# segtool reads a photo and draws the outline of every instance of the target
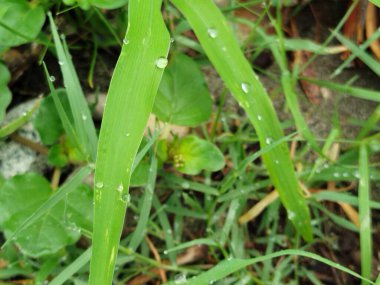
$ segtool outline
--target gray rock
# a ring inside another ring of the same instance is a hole
[[[0,141],[0,175],[7,179],[12,177],[18,174],[22,174],[28,172],[37,172],[42,173],[46,166],[46,156],[42,155],[31,149],[10,139]],[[2,125],[4,125],[21,116],[24,112],[28,112],[34,105],[37,99],[32,99],[13,108],[7,114]],[[41,143],[38,133],[34,128],[31,120],[19,129],[16,133],[21,136],[30,140],[36,143]]]

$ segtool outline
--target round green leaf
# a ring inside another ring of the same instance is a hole
[[[191,126],[195,126],[209,119],[212,111],[212,101],[204,79],[203,74],[194,60],[189,57],[182,54],[177,54],[172,60],[164,73],[154,105],[153,111],[160,120],[176,125]]]
[[[175,167],[181,172],[186,174],[193,175],[199,174],[203,170],[214,171],[218,171],[224,167],[225,163],[224,157],[220,150],[213,144],[205,140],[203,140],[195,136],[188,136],[183,138],[170,150]]]
[[[0,123],[4,118],[6,109],[10,103],[12,98],[11,93],[7,85],[9,83],[10,79],[10,74],[7,68],[4,64],[0,63],[0,114]]]
[[[38,257],[55,253],[67,245],[75,243],[80,237],[80,226],[91,230],[92,210],[92,206],[91,191],[87,188],[81,187],[67,196],[66,200],[59,203],[44,214],[39,220],[23,230],[14,241],[26,256]],[[45,178],[37,174],[29,173],[28,174],[16,176],[4,183],[0,188],[0,226],[4,232],[6,237],[10,237],[25,220],[45,202],[48,200],[52,193],[49,183]]]
[[[0,46],[5,46],[9,47],[16,46],[32,41],[39,33],[45,21],[45,14],[43,8],[40,6],[33,5],[25,0],[0,0],[0,22],[6,26],[0,26]]]

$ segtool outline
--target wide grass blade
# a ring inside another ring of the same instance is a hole
[[[74,121],[74,126],[83,150],[85,154],[89,157],[90,161],[95,162],[96,158],[97,139],[96,130],[92,118],[92,116],[86,101],[74,66],[70,58],[69,52],[64,40],[61,42],[58,32],[51,14],[52,13],[48,13],[51,27],[60,67],[62,72],[63,78],[69,101],[71,111]]]
[[[142,139],[144,131],[167,60],[167,56],[170,44],[170,37],[163,22],[161,12],[161,1],[155,0],[129,1],[129,26],[119,59],[112,78],[100,133],[95,176],[95,203],[93,241],[93,250],[91,262],[89,284],[106,285],[112,283],[113,274],[124,217],[129,198],[128,190],[133,162]]]
[[[271,101],[266,91],[241,51],[232,31],[221,12],[211,0],[171,0],[185,16],[192,27],[207,55],[234,96],[247,113],[257,132],[262,148],[283,138],[283,133]],[[310,220],[310,214],[300,189],[286,143],[283,143],[262,156],[272,181],[280,195],[282,201],[288,212],[288,216],[305,240],[311,241],[312,237],[312,230]]]
[[[180,283],[186,285],[205,285],[212,284],[216,281],[224,278],[231,274],[243,269],[254,264],[275,258],[284,256],[288,255],[295,256],[301,256],[312,259],[330,266],[349,274],[355,277],[367,281],[369,285],[374,283],[348,268],[336,263],[331,261],[316,254],[300,250],[296,250],[288,249],[290,250],[285,250],[250,259],[235,259],[225,260],[221,262],[217,265],[208,271],[197,276],[191,279],[186,282]],[[171,285],[176,284],[175,282],[170,282],[165,285]]]
[[[370,194],[369,157],[367,147],[365,144],[361,144],[359,154],[359,173],[360,177],[359,182],[359,208],[360,230],[360,243],[361,265],[361,273],[363,277],[370,279],[372,271],[372,247],[371,224]],[[366,285],[370,284],[367,281],[363,280],[361,285]]]

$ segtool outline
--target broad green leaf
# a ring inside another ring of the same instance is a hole
[[[64,128],[63,127],[57,110],[53,99],[52,95],[48,95],[47,97],[43,98],[33,123],[39,134],[42,142],[46,145],[50,145],[55,143],[64,132]],[[56,93],[66,111],[70,109],[66,93],[64,89],[57,89]]]
[[[32,41],[39,33],[45,21],[45,14],[42,7],[25,0],[0,0],[0,46],[4,46],[8,47],[17,46]]]
[[[113,278],[113,272],[127,205],[129,197],[129,189],[131,172],[134,162],[154,101],[164,69],[167,63],[167,56],[170,44],[170,37],[162,18],[161,9],[162,0],[141,0],[139,1],[129,1],[128,17],[129,25],[120,56],[115,68],[108,93],[106,106],[101,127],[95,173],[95,203],[92,259],[91,260],[89,285],[111,285]]]
[[[7,86],[9,82],[11,77],[9,72],[6,66],[0,62],[0,122],[3,120],[5,115],[6,109],[10,103],[12,98],[12,96],[11,92]]]
[[[189,22],[208,57],[238,102],[245,110],[250,120],[256,129],[262,148],[281,140],[284,135],[271,101],[265,89],[242,52],[232,31],[223,15],[213,1],[209,0],[171,0],[175,5],[185,16]],[[288,217],[307,242],[312,240],[312,230],[309,210],[300,188],[289,152],[288,146],[284,142],[263,155],[263,160],[267,169],[272,182],[279,194],[282,202],[288,212]]]
[[[16,237],[14,241],[26,256],[37,257],[52,254],[56,252],[67,245],[73,244],[80,236],[80,227],[91,229],[92,211],[91,212],[92,201],[91,203],[92,194],[90,189],[83,186],[79,188],[74,192],[67,196],[66,200],[59,203],[41,216],[39,220],[27,227]],[[17,176],[5,182],[0,189],[0,226],[4,232],[6,238],[10,237],[26,219],[38,209],[44,202],[48,200],[52,193],[49,183],[45,178],[37,174],[29,173],[28,174]]]
[[[195,126],[209,119],[212,111],[212,101],[208,90],[206,86],[203,74],[194,60],[183,54],[176,54],[169,64],[163,76],[155,102],[153,111],[160,120],[176,125]]]
[[[217,171],[223,168],[225,164],[224,156],[218,148],[213,144],[205,140],[201,139],[196,136],[188,136],[179,140],[169,151],[169,155],[170,155],[175,167],[181,172],[186,174],[193,175],[199,174],[202,170],[213,171]]]

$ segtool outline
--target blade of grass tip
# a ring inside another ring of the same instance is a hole
[[[361,272],[362,276],[366,278],[371,279],[372,267],[372,244],[371,221],[370,196],[370,188],[369,165],[369,160],[367,146],[361,143],[359,153],[359,192],[358,196],[359,202],[360,235],[360,243],[361,265]],[[369,283],[363,280],[361,284],[364,285],[368,285]]]
[[[91,257],[92,248],[90,247],[85,251],[69,265],[62,271],[51,281],[50,280],[49,285],[61,285],[65,283],[67,281],[76,273],[90,261]]]
[[[157,169],[157,159],[155,155],[153,155],[151,161],[147,185],[146,185],[142,204],[140,208],[140,215],[137,226],[133,233],[131,240],[128,247],[135,251],[138,247],[144,238],[146,229],[148,222],[152,204],[155,186],[156,181]]]
[[[362,276],[348,268],[336,263],[329,260],[316,254],[299,250],[288,249],[269,254],[255,258],[251,259],[232,259],[224,260],[214,267],[206,272],[188,280],[188,281],[181,284],[188,285],[206,285],[211,284],[233,273],[243,269],[248,266],[261,262],[275,258],[289,255],[294,256],[300,256],[312,259],[325,264],[329,266],[337,269],[350,275],[362,280],[368,281],[370,285],[374,283],[368,279],[362,277]],[[172,285],[177,284],[174,282],[169,282],[165,285]]]
[[[37,100],[29,111],[24,113],[18,118],[12,121],[0,129],[0,138],[6,137],[7,136],[11,134],[28,122],[28,121],[36,110],[37,110],[40,104],[42,97],[41,97],[37,99]]]
[[[170,44],[170,37],[162,18],[161,11],[162,1],[152,0],[142,0],[138,1],[129,1],[129,25],[120,56],[115,68],[108,93],[100,134],[95,176],[93,249],[90,270],[89,285],[106,285],[112,283],[114,267],[122,228],[129,197],[129,186],[132,166],[147,123],[164,69],[167,63],[167,56]]]
[[[238,102],[245,110],[256,130],[260,140],[260,144],[263,148],[284,137],[281,127],[269,96],[240,49],[232,31],[221,12],[212,0],[171,0],[186,17],[198,38],[208,57]],[[309,211],[297,180],[287,145],[283,143],[262,156],[274,185],[279,193],[283,204],[288,212],[288,216],[298,231],[303,234],[304,240],[312,241],[312,230]]]
[[[63,199],[70,193],[76,189],[91,172],[94,169],[89,166],[85,166],[72,176],[72,178],[65,183],[44,203],[30,216],[24,221],[4,243],[1,248],[2,249],[13,239],[19,235],[22,231],[35,222],[44,214],[48,211],[59,202]]]
[[[67,93],[71,111],[73,116],[75,129],[76,129],[79,140],[83,148],[91,161],[94,162],[96,158],[97,138],[96,131],[89,108],[84,95],[74,66],[70,58],[69,51],[62,35],[63,43],[61,41],[58,34],[57,28],[50,12],[49,11],[48,15],[58,58],[58,62],[63,76],[64,83]]]

